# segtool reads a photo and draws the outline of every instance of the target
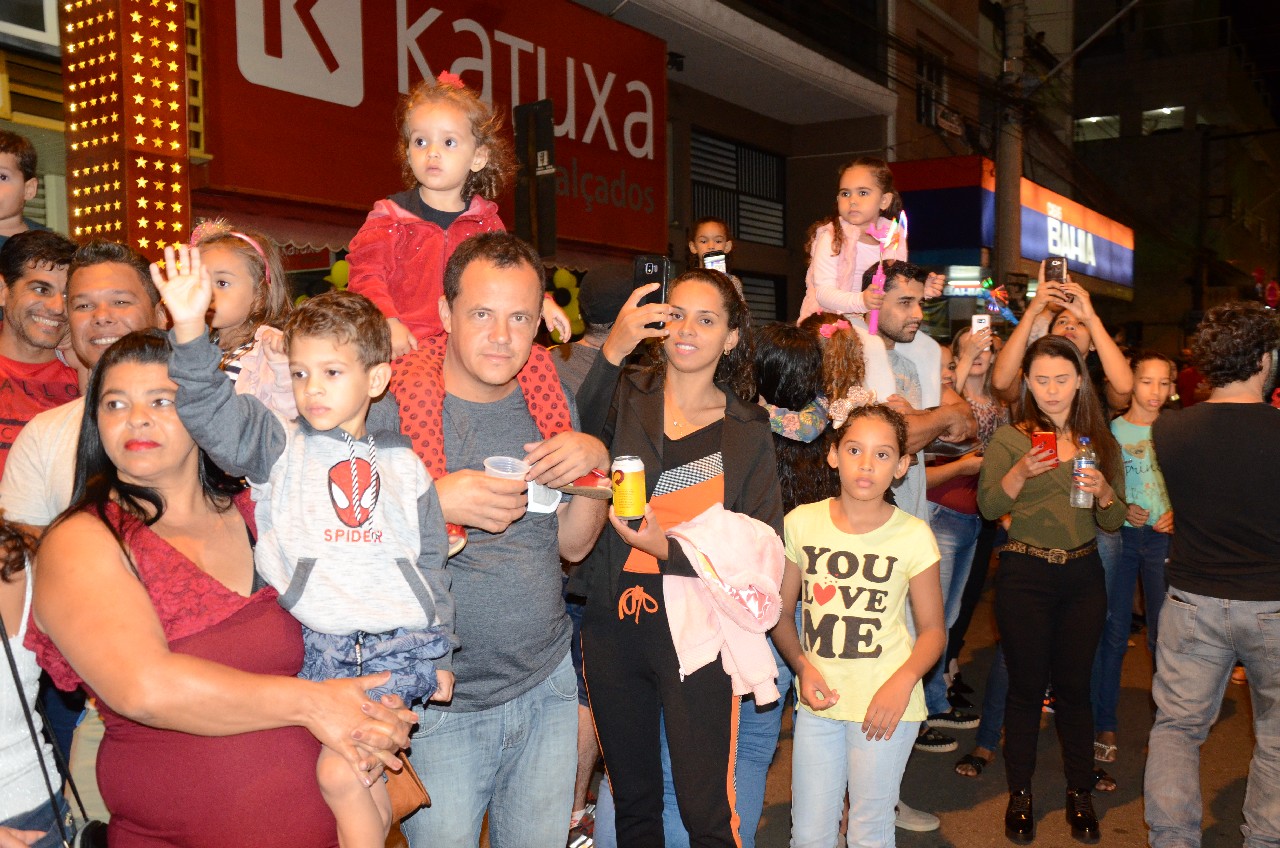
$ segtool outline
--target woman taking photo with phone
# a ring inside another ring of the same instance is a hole
[[[996,616],[1010,677],[1005,719],[1005,761],[1010,798],[1005,818],[1006,835],[1017,842],[1030,842],[1036,833],[1031,790],[1043,694],[1051,679],[1057,699],[1056,716],[1067,784],[1066,815],[1073,837],[1090,843],[1099,839],[1099,828],[1091,797],[1093,724],[1090,702],[1090,678],[1094,654],[1108,613],[1104,577],[1096,539],[1097,529],[1116,530],[1124,520],[1123,471],[1117,446],[1108,429],[1079,349],[1064,337],[1050,335],[1030,345],[1020,363],[1024,377],[1011,424],[999,428],[988,447],[979,480],[979,507],[988,519],[1010,513],[1009,541],[1001,552],[996,584]],[[1098,459],[1096,465],[1073,472],[1072,463],[1087,438]],[[1073,487],[1094,496],[1088,508],[1070,506]]]
[[[735,683],[716,654],[707,665],[691,665],[684,649],[697,627],[695,607],[681,602],[682,593],[704,573],[686,547],[668,534],[719,513],[733,530],[719,536],[724,548],[743,545],[725,559],[705,558],[728,585],[736,585],[734,573],[756,572],[751,588],[764,590],[760,610],[771,604],[772,620],[747,636],[770,687],[777,671],[763,633],[776,622],[782,563],[780,535],[783,512],[768,413],[755,403],[749,309],[726,275],[714,271],[694,269],[672,281],[664,304],[637,305],[652,286],[638,288],[622,311],[579,393],[583,431],[600,435],[613,456],[637,456],[644,462],[647,506],[642,521],[626,523],[611,510],[610,523],[569,587],[588,598],[582,634],[585,677],[616,807],[617,846],[628,848],[664,845],[663,778],[659,749],[660,719],[664,721],[680,815],[693,847],[740,845],[733,806],[733,755],[739,703]],[[620,368],[638,340],[660,336],[653,367]],[[772,563],[764,548],[749,541],[754,533],[775,546]],[[754,689],[761,706],[778,695]],[[661,329],[647,328],[653,321],[665,322]]]

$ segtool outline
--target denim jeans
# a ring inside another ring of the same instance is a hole
[[[1172,535],[1158,532],[1149,526],[1134,528],[1126,526],[1120,530],[1123,543],[1122,569],[1135,571],[1142,582],[1145,605],[1145,615],[1148,646],[1153,659],[1157,654],[1158,620],[1167,590],[1167,581],[1165,571]]]
[[[37,839],[31,848],[59,848],[64,844],[51,807],[47,800],[34,809],[0,822],[0,826],[22,831],[43,831],[45,835]],[[58,818],[61,819],[69,841],[74,839],[77,829],[64,796],[59,792],[55,797],[59,805],[60,811]]]
[[[1001,644],[997,642],[990,670],[986,681],[980,721],[976,734],[975,744],[993,752],[999,751],[1000,742],[1004,723],[1005,708],[1009,687],[1009,675]]]
[[[901,721],[890,740],[869,741],[861,729],[861,723],[819,717],[802,708],[797,710],[793,746],[792,787],[792,848],[831,848],[837,841],[846,788],[850,798],[847,844],[851,848],[895,845],[895,813],[903,774],[921,723],[917,721]]]
[[[1200,750],[1217,715],[1233,665],[1240,660],[1247,672],[1254,718],[1255,745],[1243,807],[1245,848],[1280,845],[1280,601],[1252,602],[1206,597],[1170,587],[1161,612],[1157,669],[1151,690],[1158,711],[1150,735],[1145,780],[1145,812],[1151,848],[1189,848],[1201,845],[1203,804],[1201,795]]]
[[[1103,632],[1095,655],[1091,677],[1091,702],[1095,733],[1117,730],[1116,708],[1118,703],[1122,665],[1131,629],[1133,598],[1136,574],[1126,572],[1122,563],[1122,540],[1119,532],[1109,532],[1097,529],[1098,552],[1101,559],[1106,582],[1107,612]]]
[[[929,502],[929,523],[936,539],[940,553],[939,575],[944,608],[945,626],[948,631],[958,618],[964,588],[968,579],[982,521],[979,515],[962,513],[938,504]],[[936,665],[923,679],[927,711],[930,715],[947,712],[950,708],[947,696],[947,686],[944,673],[947,653],[945,647]]]
[[[576,768],[577,682],[568,653],[549,677],[527,692],[502,705],[475,712],[420,711],[420,724],[413,736],[410,760],[431,793],[432,804],[405,820],[401,828],[412,848],[478,845],[483,818],[488,811],[490,844],[495,848],[562,845],[568,833]]]
[[[1107,580],[1108,614],[1107,621],[1098,650],[1093,700],[1095,732],[1116,731],[1118,723],[1117,712],[1120,690],[1123,660],[1131,633],[1132,609],[1137,580],[1141,577],[1148,604],[1146,617],[1148,641],[1154,658],[1157,632],[1157,619],[1165,592],[1164,568],[1171,537],[1148,527],[1133,528],[1125,526],[1119,532],[1122,545],[1120,554],[1111,567],[1107,567],[1107,555],[1114,555],[1113,549],[1103,553]],[[1100,545],[1104,534],[1099,532]]]

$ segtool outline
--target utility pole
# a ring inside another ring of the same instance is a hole
[[[1000,129],[996,153],[996,284],[1007,284],[1021,264],[1021,213],[1020,186],[1023,170],[1024,66],[1026,0],[1008,0],[1004,5],[1005,33],[1005,53],[1001,87],[1005,95],[1000,120]]]

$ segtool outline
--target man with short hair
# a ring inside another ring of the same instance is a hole
[[[928,523],[930,519],[923,448],[936,440],[959,442],[976,436],[976,422],[969,404],[941,380],[941,347],[926,334],[921,334],[927,271],[913,264],[899,261],[886,265],[885,300],[879,312],[877,335],[871,336],[860,324],[854,324],[863,343],[867,385],[875,391],[879,400],[904,415],[908,425],[908,452],[916,454],[906,474],[892,488],[896,506]],[[939,828],[938,817],[910,808],[900,800],[895,824],[906,830],[929,831]],[[930,752],[948,752],[958,748],[957,740],[923,723],[914,749]],[[864,273],[863,290],[873,283],[878,266],[873,266]],[[975,717],[962,715],[950,719],[977,724]],[[942,587],[950,586],[951,574],[939,574]],[[914,620],[908,616],[909,629],[914,633]],[[943,712],[931,710],[930,720]]]
[[[1150,735],[1144,790],[1146,818],[1151,848],[1187,848],[1202,844],[1202,810],[1199,752],[1220,709],[1227,681],[1237,660],[1246,668],[1253,713],[1255,744],[1243,809],[1244,848],[1280,845],[1280,570],[1280,522],[1275,519],[1280,498],[1280,412],[1265,403],[1276,374],[1280,329],[1276,314],[1257,303],[1232,302],[1208,310],[1193,347],[1195,365],[1211,389],[1207,399],[1188,408],[1164,412],[1152,426],[1153,451],[1164,478],[1176,524],[1166,568],[1169,592],[1161,610],[1152,694],[1158,711]]]
[[[159,294],[151,280],[147,262],[124,245],[97,240],[77,248],[67,272],[66,301],[72,351],[77,361],[80,393],[84,392],[90,371],[105,350],[118,339],[131,331],[161,326],[163,314]],[[9,452],[4,475],[0,482],[0,507],[8,520],[27,526],[38,535],[70,504],[76,452],[84,403],[82,397],[36,415],[21,432]]]
[[[468,543],[449,563],[455,600],[455,628],[462,646],[453,659],[456,684],[453,702],[423,709],[410,756],[430,788],[433,803],[403,823],[411,846],[476,846],[485,814],[493,848],[563,845],[569,827],[576,761],[577,686],[569,655],[570,623],[562,600],[560,559],[578,562],[590,551],[603,524],[608,502],[578,496],[547,505],[529,495],[527,481],[488,476],[480,469],[488,456],[521,458],[531,466],[525,478],[555,488],[568,485],[592,469],[608,466],[608,452],[598,440],[577,432],[578,419],[571,393],[558,378],[546,350],[532,346],[541,313],[543,289],[541,261],[534,250],[511,234],[496,232],[474,236],[458,246],[446,267],[440,314],[447,335],[397,360],[390,390],[399,403],[403,428],[434,477],[445,521],[467,527]]]
[[[57,349],[68,331],[65,298],[67,270],[76,246],[58,233],[32,230],[13,236],[0,249],[0,305],[4,311],[4,320],[0,327],[0,477],[3,473],[9,450],[21,429],[38,413],[75,399],[79,393],[77,376],[74,370],[57,357]]]
[[[91,369],[109,346],[129,332],[163,325],[163,311],[146,260],[124,245],[96,240],[74,250],[66,276],[66,301],[71,347],[78,379],[78,394],[84,393]],[[81,397],[37,414],[22,430],[9,451],[4,475],[0,480],[0,507],[5,517],[38,537],[70,503],[84,401]],[[49,720],[50,731],[75,772],[76,780],[91,816],[97,816],[100,805],[93,774],[97,742],[101,737],[101,723],[95,717],[85,722],[86,741],[77,747],[78,755],[72,762],[71,739],[83,709],[83,695],[59,693],[46,683],[41,695]]]

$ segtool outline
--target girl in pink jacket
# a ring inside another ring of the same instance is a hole
[[[350,244],[348,288],[371,299],[388,319],[392,334],[393,359],[417,348],[419,340],[444,333],[438,313],[446,263],[458,244],[470,236],[492,230],[505,230],[495,202],[516,167],[508,140],[501,133],[502,119],[455,75],[444,71],[437,80],[423,81],[401,100],[397,112],[402,170],[409,189],[378,202]],[[544,300],[543,316],[565,341],[570,333],[568,318],[552,300]]]

